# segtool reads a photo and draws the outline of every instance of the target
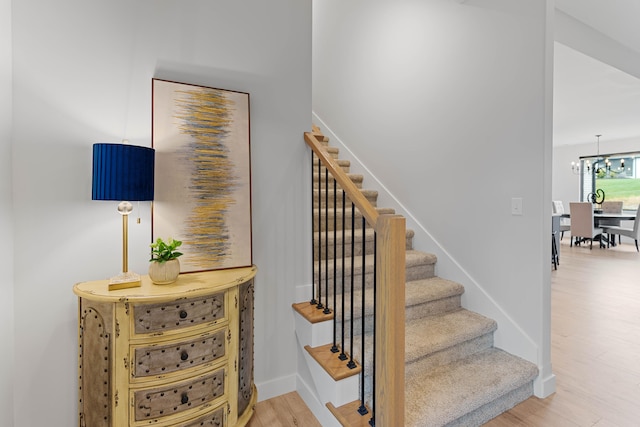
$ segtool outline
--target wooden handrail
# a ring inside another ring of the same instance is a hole
[[[356,206],[366,219],[369,225],[375,228],[379,214],[362,193],[348,177],[333,158],[331,157],[318,139],[318,134],[307,132],[305,135],[305,140],[310,147],[329,171],[340,187],[344,190],[348,197]]]
[[[305,132],[305,141],[328,170],[334,179],[376,232],[377,255],[377,285],[375,335],[375,407],[376,427],[392,427],[404,425],[405,342],[405,311],[406,223],[405,218],[399,215],[380,215],[331,156],[320,142],[324,137],[315,127],[313,132]]]

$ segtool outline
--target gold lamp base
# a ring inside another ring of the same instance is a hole
[[[141,280],[140,276],[136,273],[132,272],[124,272],[126,273],[121,273],[117,276],[110,278],[109,283],[108,289],[111,290],[123,289],[137,287],[141,287]]]
[[[122,216],[123,240],[122,254],[123,252],[123,272],[117,276],[110,278],[109,285],[109,290],[123,289],[137,287],[141,286],[141,277],[136,273],[128,271],[128,216],[133,208],[130,202],[124,201],[118,205],[118,211]]]

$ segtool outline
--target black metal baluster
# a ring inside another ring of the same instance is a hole
[[[346,251],[345,246],[345,228],[346,208],[345,203],[346,195],[344,190],[342,190],[342,250],[341,257],[342,261],[341,266],[341,314],[341,347],[342,351],[338,358],[343,361],[347,359],[344,349],[345,349],[345,323],[346,321],[345,310],[345,255]]]
[[[339,351],[337,345],[337,297],[337,183],[334,176],[333,181],[334,200],[333,204],[334,220],[334,230],[333,236],[334,240],[333,251],[333,287],[334,301],[333,338],[333,344],[331,348],[331,352],[336,353]]]
[[[322,213],[321,182],[322,184],[321,175],[321,162],[319,158],[318,165],[318,256],[318,298],[316,308],[321,309],[323,308],[322,301],[322,263],[321,256],[322,252],[321,241],[322,220],[321,217]]]
[[[376,326],[377,308],[376,304],[377,298],[377,234],[374,230],[373,254],[374,252],[374,264],[373,268],[374,273],[373,280],[373,298],[374,302],[373,313],[373,323],[374,327],[373,332],[373,353],[372,364],[373,368],[372,385],[372,404],[371,406],[372,416],[368,423],[372,426],[375,427],[375,402],[376,380],[375,382],[376,374]]]
[[[329,173],[328,168],[325,167],[325,307],[323,311],[324,314],[330,314],[329,303],[329,243],[328,239],[329,231],[328,232],[329,221],[328,217],[329,211],[329,200],[328,195],[329,187],[328,182],[329,178]]]
[[[365,234],[366,222],[364,215],[362,217],[362,239],[361,243],[362,257],[362,266],[361,273],[362,277],[361,310],[361,366],[362,368],[360,373],[361,377],[360,386],[361,384],[361,404],[358,410],[360,415],[364,415],[368,413],[368,411],[365,405],[365,370],[364,368],[366,363],[365,356],[365,345],[366,337],[365,333],[366,313],[365,289],[366,285],[365,263],[366,257],[366,238]]]
[[[350,310],[350,359],[347,365],[350,369],[356,368],[356,364],[353,358],[354,324],[354,270],[355,268],[354,263],[355,255],[354,251],[355,241],[354,242],[355,235],[354,231],[355,227],[355,204],[351,201],[352,207],[351,212],[352,216],[351,221],[351,279],[350,283],[351,285],[351,292],[350,301],[351,301]]]
[[[312,222],[312,294],[310,302],[312,305],[317,303],[315,296],[315,250],[316,240],[314,222],[314,217],[313,208],[315,200],[314,195],[315,190],[314,183],[314,179],[313,172],[315,164],[314,163],[314,153],[315,152],[311,151],[311,185],[312,189],[311,194],[312,202],[311,206]],[[321,159],[318,159],[319,164]]]

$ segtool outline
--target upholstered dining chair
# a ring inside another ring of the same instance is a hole
[[[604,201],[601,205],[602,213],[607,214],[622,214],[623,206],[623,201]],[[621,219],[601,219],[597,222],[599,227],[614,226],[621,226]],[[615,241],[611,242],[615,245]],[[609,240],[607,243],[609,247]],[[619,239],[621,238],[619,235]]]
[[[564,236],[564,231],[571,231],[571,220],[568,218],[560,218],[560,241]],[[554,215],[564,215],[564,207],[562,204],[562,200],[555,200],[552,202],[553,210]]]
[[[570,202],[571,228],[570,226],[571,236],[571,246],[573,246],[574,238],[577,245],[583,241],[588,240],[590,241],[590,249],[592,249],[594,239],[603,233],[602,229],[594,227],[594,218],[593,205],[589,202]],[[601,238],[600,240],[600,247],[604,246]]]
[[[606,226],[602,228],[608,234],[609,238],[608,240],[615,239],[615,235],[622,236],[626,236],[631,238],[635,240],[635,245],[638,252],[640,252],[638,245],[638,240],[640,237],[640,203],[637,209],[635,218],[633,228],[627,228],[619,226]]]
[[[565,231],[570,231],[570,218],[560,218],[560,226],[559,230],[560,232],[560,240],[562,240]],[[552,204],[553,210],[553,214],[559,215],[563,215],[565,213],[562,201],[553,201]]]

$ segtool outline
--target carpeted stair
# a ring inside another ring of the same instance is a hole
[[[478,426],[507,410],[533,394],[533,381],[539,372],[534,364],[493,347],[493,334],[497,327],[496,322],[481,315],[464,309],[461,305],[463,285],[435,276],[436,256],[412,249],[413,231],[407,230],[406,270],[405,381],[405,426],[410,427],[460,426]],[[314,224],[320,222],[323,231],[319,237],[322,245],[329,241],[329,251],[314,249],[316,273],[325,266],[325,257],[334,259],[333,240],[337,240],[338,254],[336,270],[338,289],[341,283],[342,260],[340,256],[342,239],[341,214],[341,199],[339,195],[336,205],[339,218],[336,233],[333,232],[333,212],[329,214],[326,222],[323,214],[318,218],[318,207],[314,205]],[[351,272],[351,215],[349,207],[345,213],[346,219],[344,237],[346,243],[345,278],[347,284],[353,274],[355,284],[362,281],[363,262],[361,257],[363,233],[360,229],[354,235],[356,253],[353,262],[354,268]],[[372,292],[365,292],[365,334],[371,334],[372,316]],[[354,358],[359,359],[361,317],[354,319]],[[364,262],[365,282],[368,288],[373,282],[373,256],[367,256]],[[366,254],[373,253],[373,233],[369,230],[364,233]],[[320,178],[315,174],[316,191],[320,180],[323,207],[326,187],[323,169]],[[365,391],[370,394],[371,365],[365,365]],[[355,313],[361,313],[361,291],[355,291],[354,302]],[[322,280],[328,280],[333,287],[333,274],[332,267],[326,272],[322,270]],[[362,190],[375,207],[378,192]],[[333,207],[333,181],[329,182],[329,205]],[[348,174],[350,162],[340,161],[342,167]],[[360,189],[363,177],[353,174]],[[331,156],[338,157],[338,149],[330,147]],[[394,213],[392,209],[376,208],[382,212]],[[367,347],[365,353],[372,353],[371,348]],[[351,299],[347,296],[347,311]],[[340,312],[336,309],[336,317],[341,317]],[[369,361],[371,354],[364,354]]]

